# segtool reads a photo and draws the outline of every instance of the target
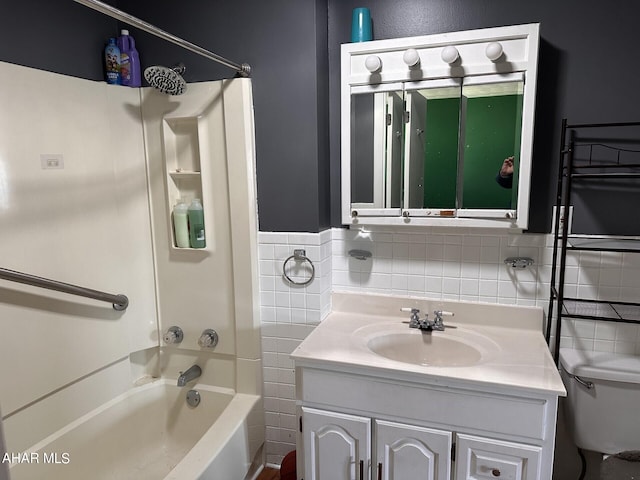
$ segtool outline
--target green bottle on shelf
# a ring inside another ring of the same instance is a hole
[[[199,199],[195,198],[191,203],[188,208],[189,234],[191,248],[204,248],[206,245],[204,219],[203,207]]]

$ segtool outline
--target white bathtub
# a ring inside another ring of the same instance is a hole
[[[151,383],[131,390],[77,420],[29,449],[28,461],[13,462],[9,473],[12,480],[53,479],[73,480],[78,479],[107,480],[124,479],[149,480],[153,479],[190,480],[200,479],[243,480],[251,465],[255,448],[250,447],[251,417],[259,417],[260,396],[234,393],[230,390],[198,384],[194,386],[176,387],[175,380],[157,380]],[[186,394],[192,387],[200,392],[201,402],[196,408],[186,404]]]

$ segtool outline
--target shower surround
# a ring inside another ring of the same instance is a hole
[[[56,435],[81,417],[88,418],[113,399],[137,389],[141,383],[167,382],[174,388],[178,373],[197,363],[204,373],[183,392],[200,384],[254,398],[255,408],[241,427],[247,432],[245,472],[261,463],[261,447],[264,437],[257,282],[257,237],[251,85],[248,78],[190,85],[185,95],[169,98],[149,89],[126,88],[0,63],[0,81],[14,86],[0,94],[0,218],[1,267],[105,291],[126,294],[131,302],[126,311],[114,311],[109,304],[3,281],[0,287],[0,322],[6,334],[0,340],[0,399],[7,452],[22,453],[45,438]],[[170,115],[196,118],[204,189],[216,187],[216,192],[203,192],[210,242],[204,251],[175,252],[170,248],[171,233],[166,164],[166,144],[160,124]],[[178,346],[161,346],[161,334],[172,325],[182,325],[186,340]],[[206,329],[215,328],[221,339],[213,350],[199,347],[197,337]]]

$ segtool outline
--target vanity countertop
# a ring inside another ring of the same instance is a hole
[[[420,298],[351,293],[334,293],[332,297],[332,311],[310,335],[290,354],[297,367],[311,367],[433,385],[467,388],[474,388],[479,384],[501,392],[518,391],[565,396],[566,391],[542,333],[543,313],[541,308],[466,302],[444,301]],[[387,357],[403,354],[404,344],[386,346],[385,355],[374,353],[371,348],[373,343],[391,338],[439,346],[438,355],[445,357],[443,362],[399,361]],[[419,309],[421,318],[428,312],[431,320],[434,310],[452,311],[456,316],[444,318],[445,324],[454,328],[426,333],[408,327],[409,314],[399,310],[406,307]],[[464,364],[465,345],[472,346],[481,358]],[[458,344],[463,348],[456,354]]]

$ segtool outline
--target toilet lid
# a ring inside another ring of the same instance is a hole
[[[570,374],[587,378],[640,384],[640,356],[601,352],[584,351],[567,348],[561,348],[559,355],[560,362],[564,370]]]

